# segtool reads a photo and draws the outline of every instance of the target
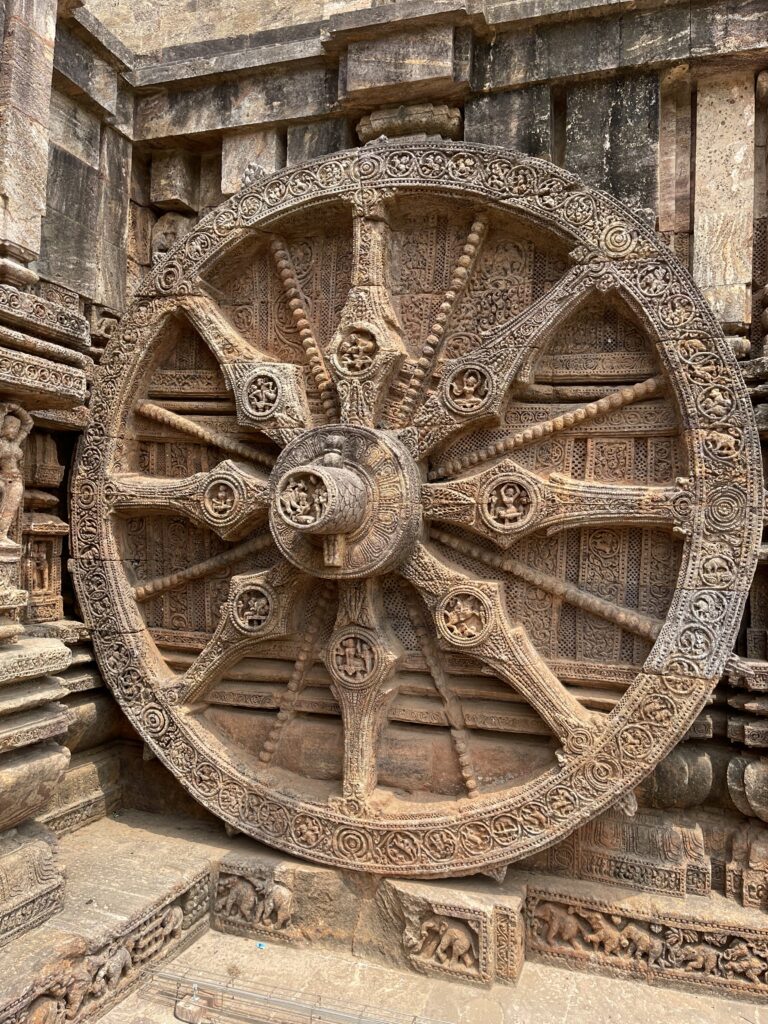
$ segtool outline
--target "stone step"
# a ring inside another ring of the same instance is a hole
[[[34,1014],[58,1013],[79,1021],[100,1013],[141,980],[147,969],[189,945],[208,928],[211,864],[233,845],[220,830],[134,812],[121,817],[103,819],[59,840],[58,860],[66,866],[67,880],[62,910],[38,928],[0,948],[0,1024],[23,1018],[31,1009]]]

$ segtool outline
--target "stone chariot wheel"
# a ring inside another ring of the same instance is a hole
[[[102,359],[73,480],[73,565],[78,593],[107,683],[147,744],[196,798],[233,827],[279,848],[322,863],[399,876],[455,875],[496,868],[549,845],[629,793],[690,728],[729,658],[757,555],[762,519],[759,449],[750,403],[729,347],[685,271],[653,233],[627,209],[558,167],[487,146],[381,143],[280,172],[244,189],[198,223],[147,278]]]

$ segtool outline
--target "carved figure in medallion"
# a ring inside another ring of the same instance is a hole
[[[363,373],[371,368],[378,348],[376,340],[370,331],[362,327],[355,327],[340,342],[337,355],[337,360],[341,368],[349,373],[356,374]]]
[[[528,491],[522,483],[510,480],[501,482],[491,489],[486,499],[487,513],[490,520],[495,524],[504,529],[514,526],[528,515],[531,505],[531,497]]]
[[[320,518],[328,500],[327,490],[323,481],[320,477],[311,473],[292,474],[285,484],[280,495],[280,502],[285,516],[294,523],[301,525],[310,525],[316,522]]]
[[[485,372],[478,368],[466,368],[457,372],[449,382],[448,391],[451,403],[455,408],[465,413],[473,412],[483,407],[488,397],[490,388],[488,376]]]
[[[369,641],[363,636],[348,635],[341,638],[333,652],[333,664],[336,672],[342,680],[358,684],[365,681],[370,675],[374,667],[374,651]]]
[[[462,593],[451,596],[442,609],[442,615],[446,631],[452,636],[462,640],[471,640],[479,636],[486,627],[488,615],[487,610],[483,602],[477,595],[470,593]]]
[[[262,628],[268,621],[271,611],[271,600],[265,591],[256,587],[244,590],[236,599],[236,613],[238,621],[245,630],[256,631]]]
[[[220,481],[212,483],[206,491],[205,498],[205,502],[212,515],[218,518],[226,518],[232,511],[236,502],[237,498],[236,494],[232,486],[224,481]]]
[[[279,388],[277,382],[271,375],[261,373],[253,377],[246,386],[244,400],[251,413],[256,416],[266,416],[272,413],[276,407],[279,396]]]

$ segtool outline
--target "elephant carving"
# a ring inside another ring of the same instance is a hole
[[[466,923],[450,918],[431,916],[424,920],[420,929],[420,944],[418,955],[435,961],[439,964],[453,968],[462,967],[469,970],[475,967],[479,959],[476,934]]]
[[[264,926],[277,930],[282,930],[290,925],[293,911],[293,891],[282,883],[275,881],[267,887],[263,897],[263,902],[261,912],[261,919]]]
[[[249,880],[233,875],[220,878],[217,896],[216,910],[227,918],[238,917],[245,921],[260,920],[261,916],[260,898],[262,890]]]
[[[584,940],[587,930],[584,925],[572,910],[563,908],[552,903],[545,902],[539,905],[536,910],[536,919],[544,925],[544,937],[547,945],[554,946],[558,944],[558,940],[569,945],[576,950],[583,949],[582,941]]]
[[[217,912],[227,918],[233,918],[274,931],[281,931],[290,926],[294,907],[294,896],[291,888],[282,882],[275,880],[249,879],[234,875],[220,877],[217,894],[216,907]]]

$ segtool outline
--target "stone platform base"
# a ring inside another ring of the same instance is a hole
[[[326,952],[357,963],[415,972],[443,983],[469,983],[477,992],[517,982],[527,958],[660,984],[694,987],[740,999],[764,999],[768,993],[768,915],[720,897],[673,899],[534,873],[510,872],[504,883],[482,878],[422,883],[344,873],[284,857],[244,838],[228,839],[219,828],[134,811],[96,822],[60,840],[58,855],[68,874],[62,910],[43,924],[0,949],[0,1024],[45,1024],[94,1018],[119,1001],[156,966],[193,944],[209,927],[292,953],[298,977],[308,952]]]

